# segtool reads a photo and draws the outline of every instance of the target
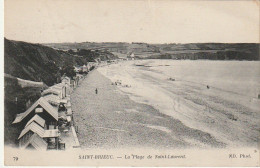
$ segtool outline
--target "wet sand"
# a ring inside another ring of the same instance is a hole
[[[127,148],[131,147],[140,148],[151,148],[155,149],[166,148],[192,148],[225,147],[226,144],[218,141],[210,134],[199,130],[188,127],[180,121],[160,112],[149,105],[145,104],[137,103],[129,98],[128,95],[119,90],[116,86],[111,84],[112,82],[96,70],[94,70],[88,74],[88,75],[78,88],[73,93],[71,96],[71,100],[74,113],[74,117],[75,125],[78,126],[78,136],[82,149],[95,148],[103,148],[107,149],[114,148]],[[98,94],[94,93],[96,88],[98,89]]]

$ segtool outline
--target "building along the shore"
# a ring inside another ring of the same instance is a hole
[[[19,142],[19,146],[20,148],[24,148],[28,147],[28,144],[33,142],[33,146],[37,144],[34,144],[39,142],[41,146],[42,145],[45,146],[45,142],[47,145],[45,149],[47,149],[48,144],[53,141],[54,144],[56,145],[58,142],[59,133],[58,128],[49,130],[48,129],[44,119],[40,117],[40,116],[36,114],[32,119],[28,121],[24,128],[21,132],[18,138]],[[34,134],[38,134],[37,135],[35,138]],[[39,138],[40,136],[41,140]],[[43,148],[42,146],[41,150]]]
[[[62,83],[58,83],[60,84],[56,84],[50,87],[50,89],[60,90],[62,95],[61,96],[60,98],[63,99],[67,96],[67,87]]]
[[[63,84],[66,88],[66,92],[67,92],[66,96],[70,95],[71,94],[71,90],[70,83],[71,79],[69,77],[65,76],[64,78],[64,75],[61,79],[61,84]]]
[[[64,86],[57,86],[53,85],[55,86],[50,87],[42,92],[41,95],[43,96],[51,94],[58,96],[61,100],[62,99],[66,97],[66,87]]]
[[[78,73],[82,71],[82,67],[80,66],[74,66],[74,70],[77,74]]]
[[[17,116],[13,124],[20,123],[21,125],[25,125],[18,138],[19,142],[19,147],[22,148],[27,148],[29,143],[33,143],[32,146],[35,146],[37,142],[44,146],[43,140],[47,143],[47,147],[50,148],[56,148],[58,143],[59,132],[58,127],[58,112],[42,97],[34,103],[26,112],[17,115]],[[37,137],[31,137],[35,134],[37,134]],[[39,141],[39,137],[43,139]],[[55,147],[50,147],[53,146]]]
[[[37,134],[36,133],[34,134],[27,139],[23,140],[22,139],[19,143],[20,148],[23,149],[32,149],[41,150],[43,151],[47,149],[48,147],[48,145],[46,141]]]
[[[65,143],[61,142],[65,135],[61,136],[61,133],[71,132],[72,111],[71,108],[70,97],[69,86],[69,82],[76,80],[70,80],[70,78],[64,77],[62,83],[56,84],[43,91],[40,98],[28,108],[25,112],[18,114],[12,124],[19,124],[19,127],[24,128],[21,132],[18,138],[19,143],[19,147],[24,149],[27,148],[39,150],[61,149],[65,149]]]
[[[47,127],[47,129],[56,129],[57,125],[58,118],[58,114],[57,110],[50,105],[45,98],[41,97],[29,108],[24,112],[17,115],[14,121],[13,120],[13,124],[20,123],[18,124],[24,125],[35,115],[37,114],[38,115],[45,120],[45,123]]]
[[[62,76],[64,77],[61,77],[61,83],[66,84],[64,85],[68,84],[69,86],[70,82],[70,78],[66,76]]]

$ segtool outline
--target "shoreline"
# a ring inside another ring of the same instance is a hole
[[[82,148],[103,148],[107,149],[112,148],[142,147],[155,148],[194,148],[225,147],[224,143],[218,141],[209,134],[186,126],[180,121],[162,113],[147,104],[138,103],[130,99],[128,95],[121,92],[116,86],[112,85],[110,80],[95,69],[83,80],[80,86],[75,89],[72,95],[72,104],[74,108],[74,120],[79,129],[78,133],[78,137]],[[96,96],[94,92],[95,87],[99,88],[98,94]]]
[[[151,105],[163,113],[181,121],[185,125],[191,128],[199,130],[208,133],[219,141],[225,143],[229,147],[256,147],[259,133],[258,129],[259,127],[258,121],[260,103],[258,99],[253,100],[247,98],[247,97],[234,95],[224,90],[213,87],[209,89],[205,86],[203,82],[195,84],[184,80],[191,75],[185,76],[183,80],[178,78],[174,81],[167,80],[171,77],[175,77],[185,73],[183,67],[190,65],[185,62],[171,62],[162,60],[160,61],[134,61],[108,67],[99,69],[101,73],[113,81],[121,80],[122,86],[118,86],[119,89],[129,95],[132,100]],[[206,77],[195,75],[196,76],[190,79],[196,80],[197,76],[202,80]],[[133,86],[129,88],[121,87],[126,84]],[[136,62],[139,65],[143,64],[146,66],[135,66]],[[166,67],[160,67],[165,64],[169,65]],[[230,84],[228,88],[236,86]],[[221,78],[214,78],[220,80],[224,80]],[[235,85],[238,81],[233,81]],[[195,70],[195,73],[200,71]],[[211,65],[209,68],[212,69]]]

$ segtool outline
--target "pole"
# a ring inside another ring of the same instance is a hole
[[[16,113],[18,113],[18,99],[19,98],[15,97],[16,110]]]

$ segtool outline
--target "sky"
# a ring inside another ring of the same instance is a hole
[[[101,0],[99,1],[89,0],[4,0],[4,36],[9,39],[37,43],[81,42],[132,42],[165,43],[222,42],[234,43],[239,42],[252,43],[259,43],[259,7],[260,5],[258,0],[252,1],[222,1],[224,0],[202,1],[146,0]]]

